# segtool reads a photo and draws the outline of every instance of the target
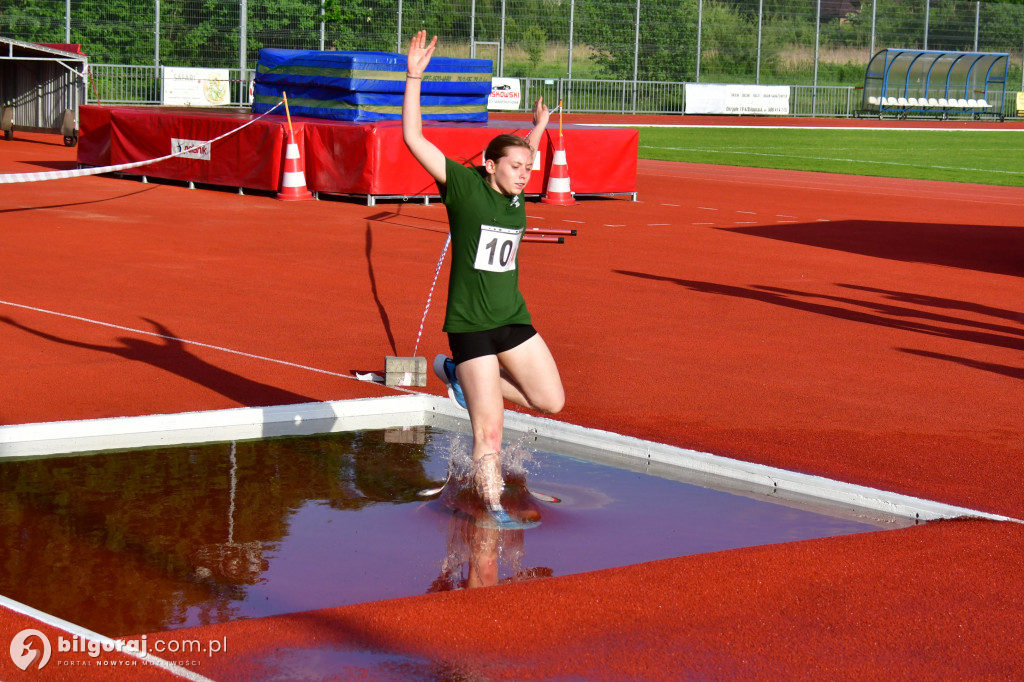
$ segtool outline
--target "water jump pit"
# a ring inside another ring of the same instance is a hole
[[[903,527],[923,520],[961,515],[967,510],[768,468],[507,412],[503,506],[529,522],[513,528],[497,527],[457,482],[470,478],[468,423],[447,400],[411,395],[393,398],[0,428],[0,542],[6,557],[0,592],[10,599],[113,638],[455,589],[522,581],[733,548]]]

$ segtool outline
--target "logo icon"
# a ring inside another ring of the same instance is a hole
[[[46,635],[36,629],[25,629],[16,634],[10,643],[10,654],[13,662],[23,671],[38,660],[37,669],[41,669],[47,665],[51,656],[51,645]],[[32,637],[38,637],[42,645],[42,653],[26,641]]]

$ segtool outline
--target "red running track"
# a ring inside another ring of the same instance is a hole
[[[522,252],[524,294],[562,369],[569,404],[558,419],[1023,519],[1024,385],[1024,189],[652,162],[639,163],[639,202],[589,199],[571,207],[529,204],[530,225],[578,228],[564,245],[530,244]],[[0,422],[9,424],[384,395],[389,390],[338,376],[382,367],[385,354],[411,355],[427,289],[445,238],[441,206],[300,202],[95,177],[6,187],[0,212],[2,381]],[[340,677],[644,679],[1012,679],[1024,676],[1024,525],[973,520],[687,557],[579,575],[225,624],[186,632],[198,638],[227,637],[228,650],[195,670],[214,679],[255,679],[273,674],[302,678],[302,662],[327,661]],[[55,137],[25,135],[0,145],[0,173],[72,167],[74,154]],[[446,347],[440,328],[441,291],[421,342],[421,355]],[[243,351],[247,356],[97,325],[87,319]],[[33,621],[0,611],[4,632],[13,634]],[[112,669],[82,668],[76,679],[115,679]],[[69,671],[48,668],[33,679],[60,679]],[[3,656],[0,677],[21,674]],[[270,362],[253,355],[319,368],[320,372]]]

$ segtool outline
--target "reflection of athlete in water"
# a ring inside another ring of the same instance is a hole
[[[502,505],[514,517],[523,519],[524,523],[517,528],[504,528],[495,522],[478,497],[465,494],[465,482],[447,487],[441,503],[458,511],[450,517],[447,532],[447,554],[442,563],[440,575],[431,585],[428,591],[433,592],[494,585],[500,582],[517,582],[539,577],[551,577],[552,569],[543,567],[525,568],[521,564],[525,555],[524,540],[524,528],[529,527],[528,519],[541,517],[536,504],[522,479],[510,477],[502,498]],[[507,566],[511,574],[508,578],[499,581],[501,562]]]
[[[504,400],[545,413],[555,413],[563,409],[564,393],[556,364],[546,344],[533,327],[518,285],[518,246],[526,224],[523,192],[530,175],[534,155],[550,115],[541,100],[534,109],[534,127],[527,141],[512,135],[500,135],[488,144],[482,169],[469,169],[449,159],[423,135],[420,97],[422,80],[435,48],[436,37],[427,44],[425,31],[419,31],[410,41],[402,119],[404,140],[411,153],[436,182],[448,212],[453,254],[444,331],[448,332],[453,358],[437,357],[434,370],[449,385],[452,398],[468,409],[473,431],[474,482],[478,493],[497,518],[501,518],[500,498],[503,485],[499,455],[502,443]]]

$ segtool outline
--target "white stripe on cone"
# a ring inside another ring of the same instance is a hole
[[[294,140],[294,133],[289,132],[289,141],[286,147],[284,170],[282,174],[281,189],[276,197],[280,200],[305,200],[313,198],[312,193],[308,190],[300,159],[299,145]]]
[[[285,187],[299,187],[306,188],[306,185],[303,171],[293,172],[287,171],[283,173],[282,184]]]
[[[569,176],[564,145],[564,140],[560,137],[552,156],[552,165],[545,196],[540,200],[544,203],[566,205],[572,205],[576,203],[571,192]]]
[[[569,178],[567,177],[562,178],[558,177],[550,177],[548,185],[548,194],[567,194],[571,192]]]

